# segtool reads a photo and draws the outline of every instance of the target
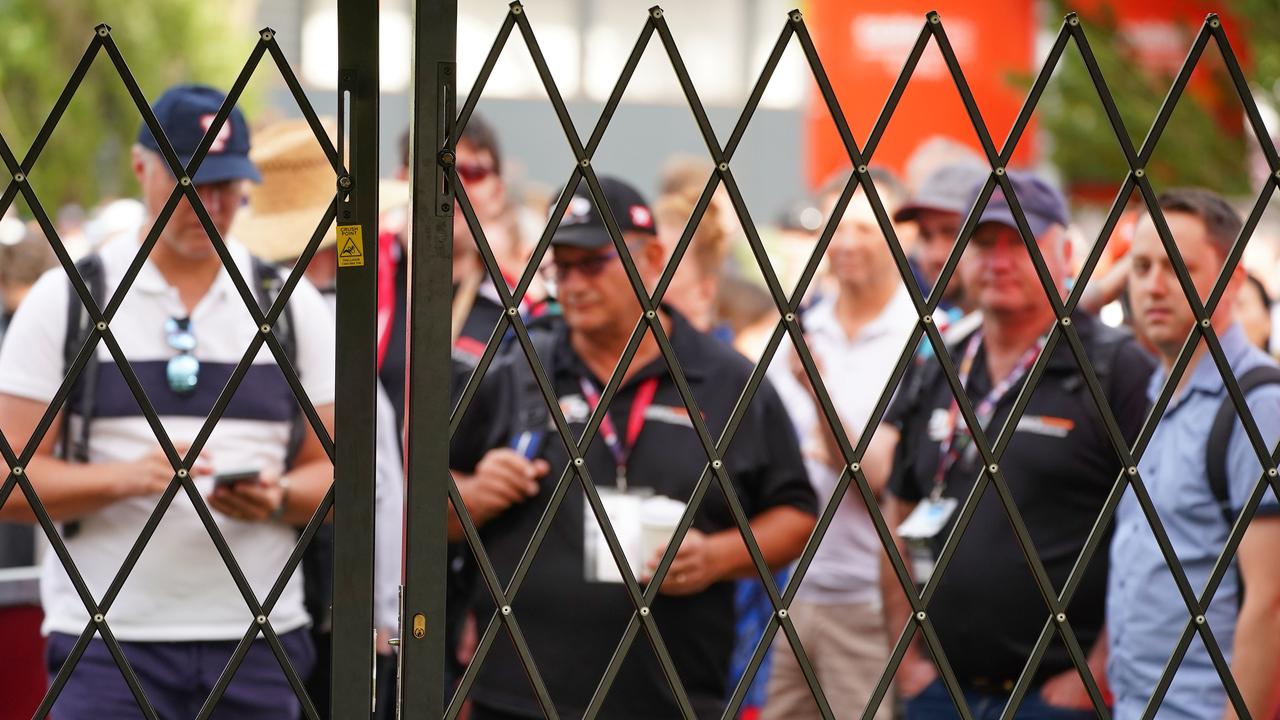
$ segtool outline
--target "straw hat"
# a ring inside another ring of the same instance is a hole
[[[309,124],[304,120],[290,120],[276,123],[256,132],[250,157],[262,175],[261,183],[250,186],[247,206],[237,213],[231,234],[257,256],[274,263],[298,257],[302,253],[335,196],[337,177]],[[379,184],[379,212],[407,205],[410,198],[408,182],[384,179]],[[323,249],[336,245],[336,232],[332,223],[318,248]],[[323,118],[321,122],[331,139],[336,135],[333,119]]]

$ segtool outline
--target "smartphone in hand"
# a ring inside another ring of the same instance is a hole
[[[241,483],[250,482],[257,482],[262,472],[257,469],[241,469],[223,472],[214,475],[213,478],[215,488],[220,486],[233,487]]]

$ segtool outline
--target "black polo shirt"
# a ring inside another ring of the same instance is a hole
[[[512,607],[550,694],[563,716],[581,716],[611,657],[634,609],[621,585],[584,581],[584,494],[575,478]],[[749,518],[776,506],[793,506],[813,514],[815,503],[792,425],[777,394],[766,381],[755,396],[724,459],[729,477]],[[658,597],[651,612],[699,717],[718,717],[723,709],[734,634],[734,583],[720,581],[695,597]],[[707,459],[664,361],[658,357],[622,384],[609,413],[622,434],[639,385],[649,378],[659,377],[656,395],[627,467],[630,486],[652,487],[657,494],[688,501]],[[751,364],[728,346],[696,330],[670,310],[672,346],[713,438],[719,438],[751,370]],[[508,446],[514,433],[515,376],[509,363],[527,361],[514,342],[491,370],[453,439],[451,466],[469,473],[488,449]],[[552,430],[540,450],[554,470],[542,480],[542,493],[489,522],[480,532],[501,581],[507,583],[549,501],[554,484],[569,461],[562,442]],[[647,638],[637,637],[600,714],[612,718],[679,717],[679,713]],[[503,631],[480,672],[472,696],[477,702],[512,713],[542,717],[507,635]],[[602,387],[570,347],[565,323],[558,317],[537,321],[556,334],[553,367],[554,386],[575,438],[583,432],[588,411],[578,379],[585,377]],[[722,492],[713,483],[696,514],[694,527],[708,534],[736,527]],[[594,483],[612,487],[617,465],[599,434],[584,456]],[[475,603],[483,623],[491,615],[492,603],[482,587]]]
[[[999,465],[1051,582],[1060,593],[1121,467],[1099,413],[1065,338],[1057,346]],[[988,485],[928,608],[948,659],[962,683],[999,686],[1019,676],[1049,613],[994,487]],[[940,459],[937,421],[931,438],[930,419],[949,410],[954,396],[935,360],[916,368],[915,388],[899,396],[888,417],[902,431],[889,488],[896,497],[913,504],[930,494]],[[1110,328],[1080,312],[1072,318],[1090,360],[1105,367],[1100,382],[1125,439],[1132,444],[1148,410],[1146,387],[1155,362],[1123,331]],[[1105,543],[1096,553],[1067,612],[1073,628],[1087,653],[1103,628],[1108,555]],[[964,501],[977,481],[982,460],[974,452],[972,459],[957,461],[945,476],[945,496]],[[983,350],[979,348],[966,389],[975,407],[992,388]],[[1038,682],[1073,667],[1060,640],[1056,636],[1036,676]],[[993,444],[1021,388],[1022,382],[998,403],[986,435]],[[968,337],[948,349],[959,365]],[[935,557],[955,523],[950,524],[934,541]]]

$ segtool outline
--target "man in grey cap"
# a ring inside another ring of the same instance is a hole
[[[895,222],[914,222],[917,230],[917,241],[911,258],[923,291],[927,293],[932,290],[953,247],[964,220],[973,203],[971,188],[985,179],[987,171],[979,165],[968,163],[955,163],[942,166],[927,176],[906,204],[893,213]],[[947,288],[941,307],[946,311],[959,302],[963,293],[963,284],[954,277]]]
[[[1061,592],[1121,467],[1068,343],[1059,342],[998,465],[1055,592]],[[983,493],[927,610],[974,718],[998,718],[1028,660],[1032,646],[1050,615],[996,492]],[[1056,318],[1004,196],[998,188],[982,214],[959,271],[983,319],[980,327],[947,347],[980,424],[991,442],[1002,429]],[[879,431],[898,439],[886,500],[886,518],[899,541],[909,546],[918,584],[926,580],[984,466],[938,362],[921,365],[914,382],[899,395]],[[1071,318],[1127,443],[1136,436],[1148,407],[1144,389],[1155,364],[1130,337],[1079,311]],[[1011,171],[1008,176],[1057,289],[1065,288],[1070,266],[1067,205],[1059,192],[1036,175]],[[1032,674],[1032,686],[1017,716],[1024,718],[1087,718],[1095,714],[1065,647],[1056,640]],[[1104,596],[1107,573],[1105,552],[1089,563],[1067,614],[1096,680],[1105,682]],[[896,678],[909,719],[958,716],[917,634]],[[882,573],[889,630],[894,635],[908,623],[909,607],[892,571]],[[967,205],[974,204],[980,184],[971,187]]]
[[[667,542],[661,539],[688,502],[709,461],[654,337],[643,340],[601,429],[582,457],[638,579],[645,588]],[[519,346],[510,348],[491,368],[453,437],[450,458],[464,503],[478,526],[499,578],[510,578],[553,497],[553,486],[570,461]],[[530,567],[513,611],[560,716],[581,717],[635,609],[622,590],[620,573],[603,541],[595,516],[575,482],[552,520],[544,547]],[[596,202],[582,183],[553,238],[552,260],[563,317],[549,316],[533,322],[529,330],[573,437],[581,435],[642,311]],[[753,563],[722,494],[712,490],[697,511],[650,610],[698,718],[723,714],[734,631],[734,582],[755,574]],[[723,461],[766,562],[775,569],[798,557],[814,524],[815,502],[795,435],[780,399],[766,381],[751,404]],[[728,346],[699,331],[675,311],[664,306],[656,312],[712,437],[722,435],[752,366]],[[674,718],[681,713],[647,641],[639,640],[631,649],[599,714],[605,718]],[[504,634],[480,668],[471,695],[475,720],[543,717],[515,650]],[[602,177],[599,185],[642,279],[651,285],[662,268],[667,250],[658,242],[653,214],[640,194],[622,181]],[[640,513],[652,534],[653,511],[669,513],[652,545],[640,541]],[[495,613],[487,591],[474,602],[482,624]],[[462,537],[451,511],[450,537]]]

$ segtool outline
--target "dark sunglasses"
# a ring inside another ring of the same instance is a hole
[[[171,390],[180,395],[188,395],[194,392],[198,382],[200,363],[193,353],[197,344],[190,318],[171,318],[166,321],[165,330],[168,345],[180,354],[170,358],[166,366],[167,381]]]
[[[600,275],[611,262],[619,257],[619,253],[615,249],[605,253],[589,256],[580,260],[571,262],[560,260],[553,260],[551,265],[556,282],[563,282],[571,272],[576,271],[586,278],[594,278]]]
[[[462,163],[455,166],[456,172],[458,176],[462,181],[470,183],[482,181],[495,172],[493,167],[477,163]]]

